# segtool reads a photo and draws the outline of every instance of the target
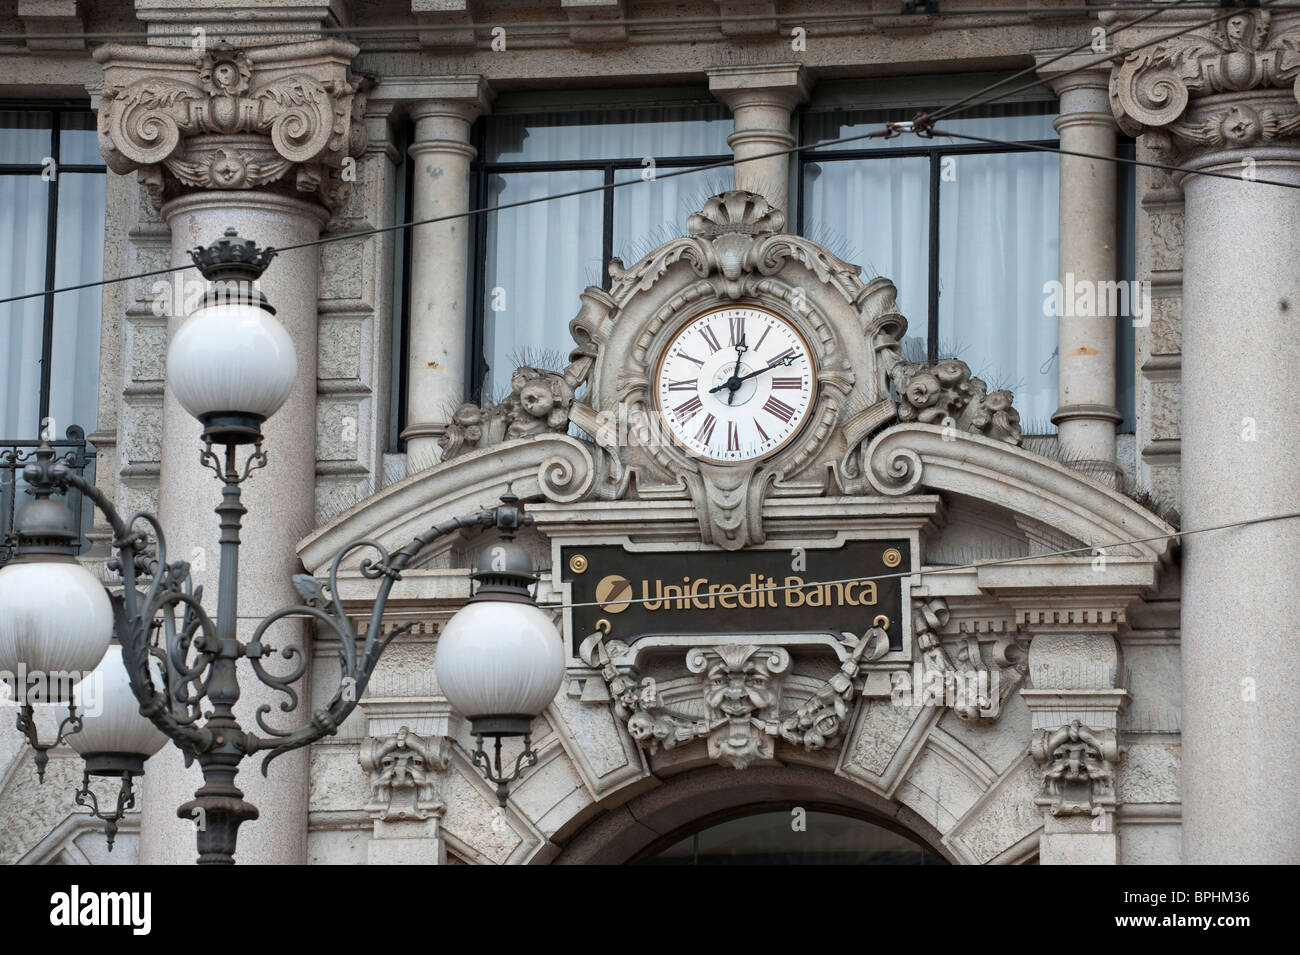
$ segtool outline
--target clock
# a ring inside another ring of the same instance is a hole
[[[672,438],[694,456],[718,463],[746,462],[770,456],[796,437],[810,414],[816,392],[817,376],[812,351],[802,333],[788,320],[764,308],[747,305],[716,307],[692,319],[674,335],[662,352],[655,375],[655,395],[658,410]]]

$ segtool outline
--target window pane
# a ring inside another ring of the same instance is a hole
[[[0,438],[34,438],[39,430],[39,417],[44,300],[38,297],[0,305]],[[0,297],[42,290],[46,287],[46,229],[50,185],[36,175],[0,175],[0,235],[12,238],[0,247]]]
[[[586,286],[602,284],[603,190],[501,211],[486,217],[486,258],[482,296],[484,323],[484,357],[488,367],[483,384],[483,397],[498,400],[509,392],[511,372],[522,363],[557,368],[566,363],[571,340],[567,325],[580,306],[576,293]],[[494,174],[489,177],[488,205],[497,205],[600,185],[604,180],[601,171],[565,171],[559,172]]]
[[[51,114],[46,112],[11,110],[0,110],[0,164],[41,164],[52,152]]]
[[[948,131],[1007,141],[1055,140],[1057,136],[1052,124],[1056,114],[1054,105],[1046,102],[995,104],[961,111],[961,115],[941,120],[937,126]],[[805,143],[817,143],[879,131],[887,121],[911,120],[921,109],[903,110],[809,110],[804,117],[803,134]],[[917,148],[937,144],[941,145],[964,144],[970,141],[941,137],[924,139],[912,134],[904,134],[890,139],[863,139],[855,142],[815,147],[830,150],[860,150],[884,148]],[[925,111],[934,112],[942,107],[930,107]]]
[[[947,156],[940,186],[939,340],[942,352],[960,358],[993,389],[1011,389],[1026,433],[1048,433],[1055,430],[1049,419],[1057,406],[1057,319],[1043,315],[1044,286],[1058,277],[1058,163],[1056,155],[1037,153]]]
[[[59,162],[64,165],[88,164],[93,165],[104,165],[104,160],[98,148],[94,113],[71,112],[61,114],[60,151]]]
[[[641,109],[591,110],[535,115],[496,115],[487,119],[484,161],[492,162],[568,161],[654,157],[730,155],[726,140],[732,129],[726,110],[721,107],[660,107]]]
[[[910,358],[923,359],[928,324],[929,186],[929,160],[925,158],[888,158],[863,160],[804,163],[802,172],[804,179],[804,233],[846,261],[861,266],[863,280],[885,275],[897,286],[899,308],[910,324],[906,342]]]
[[[56,436],[61,438],[70,424],[80,425],[88,435],[97,427],[100,331],[102,308],[100,287],[63,293],[55,297],[50,406]],[[94,173],[63,173],[59,179],[59,207],[56,248],[56,286],[74,285],[103,278],[105,203],[105,175]]]
[[[699,211],[709,198],[730,188],[731,173],[729,169],[705,170],[643,182],[641,170],[616,170],[615,182],[639,181],[635,184],[614,189],[614,208],[613,255],[622,259],[625,265],[630,265],[666,241],[686,234],[686,220],[692,214]],[[675,172],[669,168],[659,168],[659,174]]]

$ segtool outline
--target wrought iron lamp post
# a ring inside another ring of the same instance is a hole
[[[262,620],[246,642],[236,636],[242,483],[266,462],[260,427],[286,400],[297,371],[293,343],[254,284],[276,254],[228,231],[223,239],[190,255],[212,287],[196,313],[180,328],[168,352],[168,381],[182,406],[204,424],[201,460],[221,481],[219,580],[215,621],[205,610],[185,562],[168,563],[164,532],[155,516],[141,511],[124,518],[94,485],[55,461],[52,450],[44,446],[23,472],[35,498],[23,514],[57,526],[51,494],[76,488],[102,511],[111,529],[116,557],[109,565],[122,579],[121,609],[113,628],[105,591],[69,555],[51,546],[34,519],[18,522],[18,556],[0,572],[0,620],[17,608],[25,614],[9,631],[0,626],[0,663],[48,654],[59,625],[64,655],[88,671],[102,658],[115,628],[128,685],[145,717],[202,769],[205,784],[177,812],[182,819],[198,819],[199,863],[233,863],[239,825],[259,815],[234,782],[243,759],[261,755],[263,774],[274,757],[333,734],[357,705],[387,644],[411,624],[384,631],[383,618],[388,595],[404,568],[437,538],[470,527],[495,528],[507,540],[489,548],[489,568],[479,572],[480,591],[446,628],[454,646],[438,654],[453,705],[472,718],[481,753],[484,735],[526,735],[528,723],[553,698],[563,680],[563,654],[557,630],[528,594],[526,583],[536,580],[526,553],[509,538],[533,521],[507,493],[499,506],[437,524],[392,554],[374,539],[351,542],[333,558],[327,583],[299,574],[293,583],[305,602],[278,610]],[[239,723],[233,712],[241,694],[235,666],[244,658],[262,683],[286,695],[280,711],[294,712],[307,659],[295,646],[276,652],[266,639],[267,630],[279,621],[294,617],[313,620],[338,640],[341,671],[334,697],[304,725],[288,731],[267,724],[268,703],[258,707],[255,732]],[[379,583],[360,652],[337,591],[341,561],[359,548],[375,552],[360,562],[362,575]],[[485,697],[474,674],[513,678],[524,691]],[[76,570],[94,582],[104,603],[87,596],[87,611],[68,613],[63,593],[93,592]],[[3,581],[14,566],[38,588],[35,596]],[[266,667],[272,655],[288,661],[289,672],[279,676]],[[523,768],[504,781],[476,758],[500,792]],[[126,772],[120,759],[102,759],[105,772]],[[252,446],[241,465],[239,447]]]

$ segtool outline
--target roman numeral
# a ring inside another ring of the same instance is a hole
[[[670,381],[667,387],[667,391],[694,391],[697,387],[697,382],[689,380]]]
[[[677,356],[676,356],[701,366],[705,363],[701,360],[697,359],[683,352],[679,352]]]
[[[770,437],[763,429],[757,421],[753,421],[757,430],[762,437],[764,441],[770,441]]]
[[[739,441],[738,428],[735,422],[728,422],[727,449],[731,453],[739,450]]]
[[[791,421],[795,413],[795,409],[781,401],[774,396],[770,396],[762,409],[787,423]]]
[[[741,345],[745,336],[745,320],[743,316],[730,318],[730,346],[735,347]]]
[[[679,421],[684,422],[691,418],[702,409],[702,403],[698,395],[693,397],[686,402],[674,408],[673,414]]]
[[[772,384],[773,389],[789,389],[802,390],[802,378],[796,377],[773,377]]]
[[[707,326],[703,326],[700,330],[700,334],[711,349],[712,353],[721,349],[721,345],[711,327]]]
[[[785,363],[786,359],[797,356],[793,348],[790,348],[771,359],[768,363],[769,368]]]
[[[768,325],[764,329],[763,333],[758,342],[754,347],[755,351],[761,348],[763,342],[771,330],[772,326]]]
[[[710,441],[717,422],[715,416],[708,414],[696,434],[696,440],[707,445]]]

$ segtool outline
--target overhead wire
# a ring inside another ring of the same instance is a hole
[[[899,580],[911,577],[966,573],[986,567],[1006,565],[1057,557],[1084,556],[1097,559],[1106,557],[1106,551],[1121,547],[1179,539],[1190,536],[1273,522],[1300,518],[1300,510],[1278,514],[1244,519],[1211,526],[1144,537],[1127,539],[1012,557],[981,560],[958,565],[933,565],[915,570],[899,571],[881,574],[824,580],[802,581],[798,584],[755,588],[754,593],[797,591],[819,586]],[[620,597],[615,599],[538,605],[547,610],[557,610],[653,602],[661,598],[644,598]],[[385,618],[405,616],[428,616],[429,611],[384,613]],[[553,581],[550,586],[555,590],[562,581]]]
[[[893,138],[907,131],[930,139],[934,121],[948,114],[948,107],[930,114],[918,113],[912,121],[886,123],[883,130],[792,146],[741,158],[731,157],[717,162],[656,173],[652,176],[600,184],[543,196],[363,230],[332,234],[315,239],[275,248],[277,253],[361,238],[567,198],[606,191],[648,181],[654,181],[814,150],[876,138]],[[179,272],[194,268],[191,263],[0,298],[0,305]],[[1194,23],[1130,49],[1139,49],[1211,25],[1238,13],[1240,9],[1232,9],[1207,21]],[[1118,162],[1123,161],[1181,172],[1197,171],[1156,163],[1080,153],[1085,157]],[[1067,151],[1025,143],[986,139],[989,144],[1008,145],[1063,153]],[[964,107],[968,109],[1047,83],[1041,80],[1000,94],[984,103]],[[1079,65],[1053,78],[1055,80],[1092,67],[1113,58],[1114,54],[1097,61]],[[1269,180],[1244,179],[1253,182],[1297,189],[1300,185]],[[1200,173],[1233,179],[1241,178],[1227,173]],[[978,139],[945,131],[944,137]],[[1163,4],[1162,9],[1171,9],[1174,4]]]

